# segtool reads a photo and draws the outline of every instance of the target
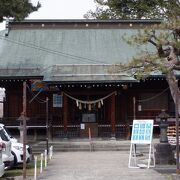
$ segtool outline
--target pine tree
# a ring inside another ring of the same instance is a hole
[[[0,0],[0,21],[1,23],[4,19],[5,18],[12,18],[17,21],[23,20],[26,17],[31,13],[38,10],[40,7],[41,6],[39,1],[35,7],[29,0]]]
[[[178,0],[127,0],[94,0],[97,5],[97,7],[95,11],[89,10],[84,16],[85,18],[102,19],[140,19],[145,18],[152,19],[166,19],[174,17],[172,18],[180,17],[180,1]]]

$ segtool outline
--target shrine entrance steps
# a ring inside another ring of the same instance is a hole
[[[48,143],[48,147],[53,146],[54,153],[55,152],[62,152],[89,151],[129,151],[130,149],[130,140],[124,140],[106,139],[108,140],[100,139],[92,139],[90,142],[89,139],[54,139],[53,141],[49,141]],[[45,141],[41,141],[31,144],[33,154],[37,154],[42,153],[46,148],[47,150],[47,142]],[[147,149],[142,146],[138,145],[137,147],[137,151],[141,152],[146,151],[146,150]]]

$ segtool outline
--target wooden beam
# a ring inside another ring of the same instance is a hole
[[[111,97],[111,110],[110,108],[111,112],[111,134],[112,138],[115,138],[115,124],[116,126],[115,117],[115,95],[114,93]]]

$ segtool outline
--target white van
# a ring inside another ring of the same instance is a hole
[[[6,134],[5,130],[1,127],[0,128],[0,142],[3,142],[4,143],[4,147],[2,153],[2,159],[5,166],[5,170],[6,169],[10,167],[13,166],[14,162],[14,157],[11,153],[11,142]]]
[[[18,140],[11,135],[11,134],[5,126],[5,125],[0,123],[0,127],[3,128],[7,136],[11,142],[12,144],[11,148],[11,152],[14,157],[14,165],[20,164],[23,163],[23,144],[18,142]],[[30,160],[32,159],[32,153],[31,149],[29,145],[26,145],[26,161],[27,163],[31,161]]]
[[[4,147],[4,143],[2,142],[0,142],[0,176],[1,178],[4,174],[4,168],[5,168],[2,158],[2,152]]]

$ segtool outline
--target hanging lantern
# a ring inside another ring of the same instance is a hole
[[[142,107],[141,104],[138,104],[138,111],[142,111]]]

